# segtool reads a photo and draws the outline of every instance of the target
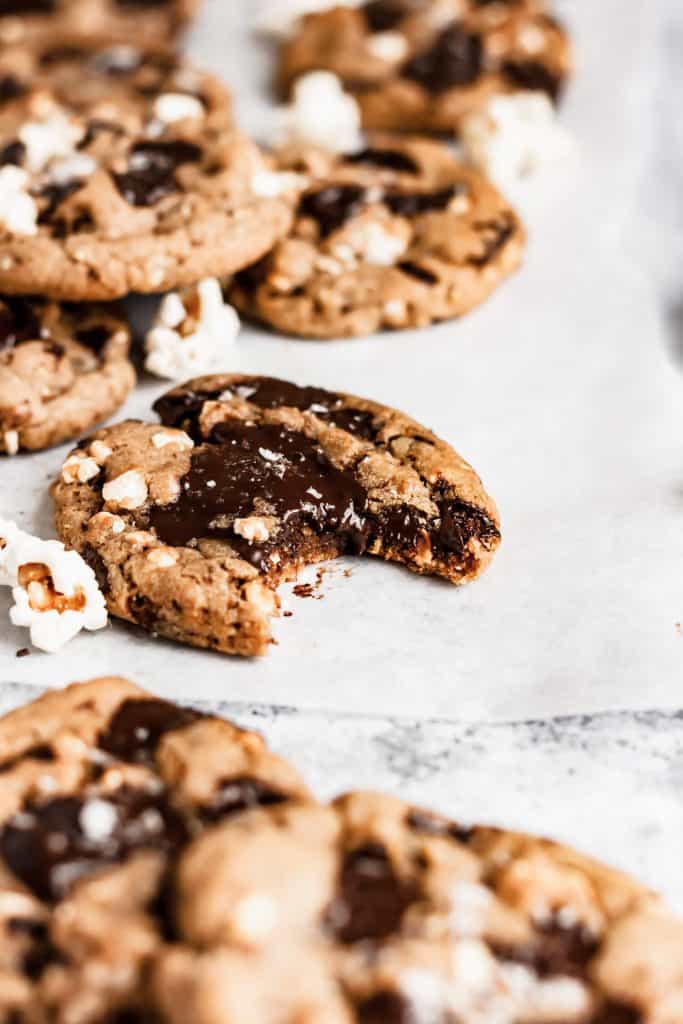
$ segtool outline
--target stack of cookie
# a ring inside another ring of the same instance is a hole
[[[653,894],[627,877],[562,846],[525,835],[459,823],[377,793],[351,793],[326,806],[315,802],[295,768],[269,751],[261,738],[214,717],[155,699],[123,679],[103,679],[50,694],[0,720],[0,1019],[9,1024],[304,1024],[678,1024],[683,1019],[682,926]]]
[[[156,292],[183,287],[193,289],[184,302],[187,316],[213,313],[221,326],[222,301],[212,306],[213,293],[195,295],[194,286],[209,274],[229,274],[263,255],[290,225],[291,211],[280,198],[254,195],[251,180],[260,158],[254,146],[234,128],[228,92],[215,78],[194,68],[168,48],[193,3],[139,4],[64,0],[55,11],[39,5],[22,17],[0,10],[0,231],[0,451],[36,450],[74,437],[118,409],[135,382],[128,356],[131,337],[120,309],[95,303],[115,301],[133,292]]]

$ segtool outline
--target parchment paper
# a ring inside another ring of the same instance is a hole
[[[268,703],[325,710],[497,721],[612,709],[680,706],[683,639],[675,626],[683,617],[683,470],[680,456],[683,419],[680,379],[666,352],[649,273],[641,258],[636,198],[650,139],[656,7],[642,0],[576,0],[561,6],[575,33],[581,63],[563,115],[578,141],[579,154],[523,199],[532,237],[525,269],[480,311],[455,324],[366,340],[323,344],[286,340],[246,327],[225,368],[266,373],[368,395],[404,409],[448,439],[474,464],[501,507],[505,542],[490,572],[477,584],[459,591],[372,560],[349,563],[353,574],[330,573],[321,601],[285,597],[295,616],[276,624],[279,644],[265,660],[246,662],[175,646],[115,623],[104,633],[80,637],[59,656],[14,657],[27,635],[5,624],[8,599],[0,594],[0,678],[48,686],[105,672],[124,672],[159,691],[186,698]],[[270,58],[246,34],[254,3],[211,0],[192,41],[192,53],[233,82],[245,126],[264,136],[273,123],[264,92]],[[0,462],[0,511],[41,535],[53,535],[47,484],[61,466],[65,449]],[[148,378],[128,403],[123,414],[144,417],[164,385]]]

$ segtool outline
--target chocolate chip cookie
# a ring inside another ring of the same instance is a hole
[[[172,289],[218,273],[231,273],[264,254],[289,226],[291,211],[279,197],[255,197],[251,188],[256,149],[233,127],[229,98],[218,81],[168,54],[117,47],[86,52],[71,48],[34,53],[27,50],[0,53],[0,291],[35,294],[73,301],[115,298],[132,291],[145,292]]]
[[[275,156],[275,169],[268,179],[274,191],[279,181],[284,194],[295,192],[296,217],[290,234],[260,261],[236,275],[228,292],[230,301],[246,316],[268,324],[283,333],[321,339],[367,334],[386,328],[418,327],[462,315],[485,300],[521,264],[526,236],[518,216],[497,190],[482,175],[458,162],[444,145],[426,140],[379,136],[361,151],[339,156],[309,147],[289,147]]]
[[[498,513],[474,471],[448,444],[402,413],[368,400],[262,377],[219,375],[199,379],[171,391],[155,404],[163,426],[128,421],[99,431],[71,455],[53,488],[58,534],[68,548],[76,548],[95,570],[112,614],[184,643],[244,655],[264,654],[271,640],[270,620],[279,609],[276,587],[306,565],[344,554],[372,554],[400,563],[415,572],[461,584],[477,578],[489,564],[500,542]],[[88,464],[88,472],[78,473],[78,461]]]
[[[0,1016],[13,1024],[51,1020],[90,1024],[342,1024],[646,1024],[677,1024],[681,1018],[683,926],[652,893],[627,877],[556,843],[487,827],[471,827],[380,794],[350,793],[325,806],[312,800],[295,769],[269,752],[260,738],[219,719],[156,699],[123,679],[103,679],[50,693],[0,720],[0,947],[1,955]]]
[[[39,48],[46,45],[84,45],[129,44],[132,40],[137,44],[170,44],[199,7],[199,0],[3,0],[0,4],[0,47],[23,45]]]
[[[12,455],[21,450],[35,451],[73,439],[114,413],[122,404],[135,383],[135,373],[129,358],[130,332],[122,311],[114,307],[92,304],[76,305],[60,304],[42,299],[0,296],[0,451]]]
[[[0,1017],[5,1023],[62,1020],[87,1024],[142,1021],[141,1000],[148,986],[147,970],[176,931],[174,866],[181,850],[206,829],[258,806],[306,800],[306,790],[295,770],[267,750],[261,738],[219,719],[155,699],[124,679],[104,679],[50,693],[0,720]]]
[[[280,88],[286,95],[298,77],[313,70],[329,70],[337,74],[358,101],[366,128],[393,131],[457,132],[464,116],[484,105],[495,94],[530,90],[546,92],[556,101],[571,70],[570,46],[566,32],[547,12],[541,0],[372,0],[359,6],[339,6],[304,17],[296,34],[283,45],[279,74]]]

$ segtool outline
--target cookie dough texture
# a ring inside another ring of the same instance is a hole
[[[253,655],[265,653],[271,640],[270,618],[278,613],[277,584],[294,577],[303,566],[344,554],[373,554],[402,564],[416,573],[439,576],[457,585],[475,579],[487,568],[500,542],[498,513],[473,469],[446,443],[402,413],[365,399],[260,377],[218,375],[195,380],[161,398],[156,406],[164,427],[128,421],[93,435],[110,453],[100,461],[100,472],[83,483],[73,471],[73,459],[93,457],[92,438],[73,454],[53,489],[58,533],[67,547],[77,549],[95,569],[111,613],[168,638],[229,653]]]
[[[137,44],[154,45],[172,43],[180,31],[199,8],[199,0],[100,0],[5,0],[0,7],[0,47],[24,45],[32,47],[75,45]]]
[[[135,383],[135,373],[129,358],[130,332],[123,312],[116,307],[96,304],[66,305],[35,298],[0,296],[0,452],[15,454],[19,450],[36,451],[73,439],[114,413],[122,404]]]
[[[383,329],[415,328],[463,315],[489,297],[522,263],[526,234],[516,213],[486,177],[460,163],[444,145],[420,139],[379,136],[372,138],[365,150],[339,157],[311,147],[289,147],[274,156],[282,184],[297,183],[296,218],[289,236],[277,244],[269,255],[236,276],[229,289],[229,299],[246,316],[268,324],[280,332],[317,339],[365,335]]]
[[[279,72],[279,88],[286,95],[298,77],[312,70],[328,70],[337,74],[360,104],[364,126],[372,130],[456,133],[464,116],[482,106],[494,95],[522,90],[541,90],[557,99],[571,70],[572,61],[568,34],[537,0],[374,0],[357,6],[339,6],[303,17],[295,34],[282,48]]]
[[[683,927],[654,895],[627,877],[558,844],[517,833],[456,823],[379,793],[351,793],[326,806],[314,802],[294,769],[271,753],[259,737],[216,718],[155,699],[124,679],[101,679],[48,694],[0,721],[2,792],[0,800],[0,1015],[12,1022],[203,1024],[453,1024],[679,1024],[683,997]]]
[[[132,291],[150,292],[174,289],[212,275],[230,273],[262,256],[289,227],[291,212],[281,198],[255,197],[251,186],[254,168],[261,161],[253,146],[233,125],[229,97],[216,79],[165,53],[117,47],[86,52],[72,48],[34,53],[25,49],[0,52],[0,175],[9,173],[18,198],[9,210],[0,209],[0,289],[8,293],[35,293],[72,301],[118,298]],[[18,223],[16,209],[20,201],[25,217]]]

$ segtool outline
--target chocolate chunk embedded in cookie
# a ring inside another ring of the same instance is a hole
[[[217,80],[168,54],[116,47],[85,51],[75,48],[0,53],[0,74],[12,82],[11,95],[0,106],[0,289],[12,294],[37,293],[73,301],[121,297],[131,291],[148,292],[175,288],[217,273],[231,273],[262,255],[288,228],[291,213],[280,198],[256,197],[250,188],[256,156],[253,145],[233,128],[229,98]]]
[[[129,358],[130,332],[122,311],[115,307],[92,304],[77,305],[61,304],[31,297],[0,296],[0,452],[15,454],[21,450],[40,450],[75,438],[112,414],[121,406],[135,384],[135,373]]]
[[[155,633],[198,646],[246,655],[264,654],[270,641],[270,618],[278,612],[277,584],[293,577],[305,565],[344,554],[372,554],[403,564],[415,572],[439,576],[457,585],[475,579],[488,566],[500,542],[498,514],[475,472],[444,442],[404,414],[367,400],[262,377],[221,375],[197,379],[166,394],[156,405],[163,427],[129,421],[97,432],[94,442],[110,453],[100,460],[98,473],[84,481],[76,466],[90,455],[84,448],[71,455],[53,489],[58,530],[63,541],[99,566],[99,579],[112,614],[137,623]]]
[[[311,71],[325,69],[337,74],[359,102],[365,128],[393,131],[457,132],[464,117],[496,95],[529,90],[546,92],[556,101],[571,71],[572,61],[568,36],[558,22],[546,13],[546,4],[538,0],[377,0],[351,6],[338,6],[306,16],[282,49],[279,76],[281,89],[287,94],[298,77]]]
[[[291,147],[276,155],[272,186],[280,180],[284,189],[298,188],[295,222],[289,235],[258,263],[235,275],[229,290],[229,298],[242,313],[284,333],[320,339],[369,334],[380,329],[417,327],[460,316],[485,300],[521,264],[526,236],[519,218],[498,191],[481,174],[461,164],[443,144],[424,140],[382,136],[373,138],[366,149],[339,157],[313,148]]]
[[[199,7],[199,0],[0,0],[0,46],[26,45],[32,47],[75,45],[93,46],[112,44],[127,46],[132,42],[138,45],[171,44]]]
[[[268,751],[262,739],[223,720],[156,699],[125,680],[109,678],[53,692],[0,719],[0,873],[0,949],[2,953],[0,1016],[3,1021],[76,1020],[85,1023],[153,1020],[148,971],[167,942],[177,939],[180,920],[175,874],[180,852],[207,829],[263,806],[307,801],[307,792],[295,770]]]

